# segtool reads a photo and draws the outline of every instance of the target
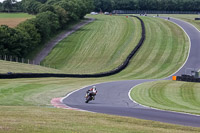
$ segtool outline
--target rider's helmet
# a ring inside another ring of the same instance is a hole
[[[97,93],[96,86],[93,86],[93,91],[92,89],[93,93],[97,94],[95,93]]]
[[[96,90],[96,86],[93,86],[93,90],[97,91]]]

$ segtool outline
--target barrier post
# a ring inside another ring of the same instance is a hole
[[[174,75],[172,78],[173,81],[176,81],[177,79],[176,75],[175,77]]]

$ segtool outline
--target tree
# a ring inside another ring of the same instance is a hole
[[[102,10],[103,12],[108,11],[109,11],[109,12],[113,10],[114,2],[115,1],[109,0],[94,0],[95,10],[96,11],[100,12],[98,11]]]
[[[45,12],[44,12],[37,15],[36,18],[31,21],[35,24],[35,26],[40,34],[43,41],[47,39],[60,28],[59,20],[58,15],[55,14],[49,11]]]
[[[55,13],[55,10],[53,6],[51,5],[44,4],[42,5],[41,5],[39,10],[40,14],[42,12],[50,11],[54,13]]]
[[[20,23],[17,27],[17,29],[23,32],[28,34],[29,35],[29,39],[27,41],[27,48],[24,53],[26,54],[31,51],[38,46],[41,42],[41,37],[38,31],[35,26],[32,22],[31,20],[27,20],[27,21]]]
[[[35,14],[39,13],[39,9],[40,9],[42,5],[43,4],[39,2],[34,0],[22,0],[22,6],[24,11],[30,14]]]
[[[35,0],[42,3],[48,2],[47,1],[47,0]]]
[[[21,57],[24,55],[25,50],[27,46],[27,43],[26,43],[29,38],[28,34],[25,33],[21,31],[16,29],[11,28],[7,27],[9,26],[3,25],[1,26],[0,27],[0,53],[5,55],[9,55]]]
[[[58,16],[59,20],[59,21],[61,28],[64,28],[69,20],[68,15],[66,10],[59,6],[54,6],[55,12]]]
[[[0,12],[4,11],[3,10],[3,5],[0,1]]]
[[[9,13],[12,9],[13,5],[13,3],[17,1],[14,0],[5,0],[3,3],[3,7],[5,11],[6,9]]]
[[[67,1],[63,0],[58,3],[55,4],[61,7],[67,11],[69,19],[72,21],[75,21],[79,19],[79,17],[77,13],[78,11],[77,12],[78,8],[79,5],[77,3],[72,0]]]

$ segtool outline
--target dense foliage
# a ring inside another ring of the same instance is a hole
[[[28,20],[20,24],[15,28],[11,28],[5,25],[0,26],[0,53],[4,55],[9,55],[21,57],[24,57],[31,51],[39,45],[41,45],[53,35],[58,31],[64,28],[67,24],[71,22],[76,21],[82,18],[88,13],[93,10],[93,0],[38,0],[22,0],[20,3],[23,11],[28,13],[30,14],[34,14],[37,16],[36,17]],[[9,8],[9,11],[11,11],[11,8]]]
[[[0,1],[0,12],[21,12],[22,10],[21,2],[18,2],[14,0],[6,0],[1,3]]]
[[[100,11],[100,10],[104,11],[121,10],[150,10],[169,11],[200,11],[200,0],[94,0],[95,8],[96,11]]]

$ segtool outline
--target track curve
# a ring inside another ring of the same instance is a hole
[[[124,116],[133,117],[142,119],[158,121],[168,123],[183,125],[187,126],[200,127],[200,116],[196,115],[187,114],[153,109],[149,107],[145,107],[136,103],[129,98],[128,94],[131,88],[142,83],[156,81],[154,80],[128,80],[126,81],[120,81],[112,82],[97,84],[98,91],[98,95],[95,100],[86,105],[84,102],[84,97],[85,93],[91,86],[86,87],[79,90],[71,94],[63,99],[62,102],[68,106],[79,109],[86,110],[94,112],[110,114]],[[174,75],[179,75],[185,73],[186,68],[200,68],[200,54],[198,51],[200,48],[200,32],[196,28],[189,24],[181,20],[173,19],[172,18],[169,20],[180,26],[186,33],[189,36],[191,44],[190,51],[188,58],[183,67],[178,70]],[[166,80],[171,78],[170,75]]]

